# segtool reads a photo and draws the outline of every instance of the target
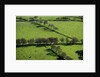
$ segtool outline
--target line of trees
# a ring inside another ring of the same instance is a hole
[[[63,52],[61,48],[59,47],[61,46],[55,46],[53,43],[51,46],[51,50],[60,58],[66,60],[73,60],[71,57],[67,56],[65,52]]]
[[[29,18],[29,21],[33,24],[37,24],[44,25],[51,29],[55,30],[59,29],[53,24],[49,24],[48,20],[42,20],[42,18],[37,17],[39,16],[36,16]],[[44,30],[47,30],[45,27]]]
[[[66,44],[68,45],[72,45],[77,43],[78,42],[79,42],[78,38],[74,37],[71,38],[73,39],[66,38]],[[83,44],[83,43],[82,42],[82,44]]]
[[[48,44],[57,44],[58,42],[58,38],[48,37],[50,38],[40,38],[34,39],[34,38],[29,40],[23,39],[25,38],[17,39],[16,41],[16,45],[21,45],[32,44],[36,44],[40,45],[45,44],[45,45]]]
[[[64,38],[59,39],[61,41],[58,41],[58,39],[58,38],[53,37],[49,37],[47,38],[38,38],[34,39],[34,38],[27,40],[23,38],[19,39],[16,39],[16,45],[20,45],[33,44],[39,44],[37,45],[41,44],[39,45],[43,44],[47,45],[45,44],[58,44],[58,42],[65,43],[63,42],[66,41],[65,44],[68,45],[72,45],[77,43],[78,42],[80,41],[75,37],[71,38],[73,39],[66,38],[66,40],[64,40]],[[81,38],[80,43],[83,44],[83,40]]]
[[[72,16],[74,17],[70,16],[65,16],[61,17],[57,17],[56,20],[59,21],[78,21],[83,22],[83,16]]]

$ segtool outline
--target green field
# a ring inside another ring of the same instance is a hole
[[[61,42],[60,39],[63,38],[65,39],[66,38],[66,37],[60,34],[63,34],[70,37],[76,37],[80,40],[81,39],[83,39],[83,22],[75,21],[48,21],[49,24],[54,24],[56,28],[57,27],[59,29],[55,30],[58,31],[56,32],[53,32],[48,30],[44,30],[45,27],[48,27],[47,23],[46,25],[42,25],[42,26],[35,24],[30,23],[32,22],[26,21],[24,22],[16,22],[16,39],[25,38],[27,40],[34,38],[34,39],[41,38],[45,38],[54,37],[58,38],[59,42],[58,40],[59,44]],[[46,50],[49,48],[51,47],[49,46],[44,47],[46,46],[39,47],[35,46],[25,46],[23,47],[16,47],[16,60],[57,60],[58,58],[58,56],[53,53],[49,51]],[[79,60],[78,57],[78,56],[75,52],[78,50],[83,50],[83,45],[59,45],[63,51],[64,52],[69,56],[75,60]],[[53,20],[58,17],[61,17],[59,16],[42,16],[40,17],[44,20]],[[21,17],[29,20],[30,17],[33,17],[31,16],[18,16],[16,17]],[[64,44],[65,42],[65,41],[64,39]],[[59,32],[60,33],[56,33],[58,32]]]

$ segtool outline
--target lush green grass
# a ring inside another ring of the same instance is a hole
[[[16,27],[16,31],[17,35],[16,33],[16,38],[24,38],[29,39],[33,38],[46,37],[44,38],[49,37],[55,37],[60,38],[65,37],[61,35],[54,32],[49,31],[45,31],[43,26],[42,28],[41,26],[37,28],[38,25],[31,24],[30,22],[17,22],[16,25],[18,25]],[[82,39],[83,37],[83,29],[82,22],[76,22],[72,21],[74,22],[70,21],[66,22],[62,21],[57,22],[59,21],[49,21],[49,23],[51,23],[55,25],[55,26],[59,29],[55,31],[57,31],[68,36],[73,37],[77,37],[78,39]],[[45,26],[48,27],[48,25]]]
[[[17,40],[19,38],[31,39],[32,38],[43,38],[41,37],[45,38],[50,37],[55,37],[60,38],[65,37],[54,32],[49,31],[45,31],[44,28],[45,27],[37,27],[39,28],[35,27],[39,25],[36,25],[32,24],[29,22],[17,22],[16,25],[17,25],[16,28],[16,36]]]
[[[61,45],[60,46],[63,51],[64,52],[69,56],[75,60],[79,59],[78,58],[78,56],[75,52],[78,50],[83,50],[83,45],[71,45],[67,46]]]
[[[44,30],[44,27],[37,25],[32,24],[29,22],[16,22],[16,39],[21,38],[25,38],[27,40],[33,38],[41,38],[56,37],[59,39],[62,38],[66,38],[66,37],[56,33],[55,32],[47,31]],[[47,48],[45,47],[41,47],[29,46],[27,47],[20,47],[16,48],[16,59],[19,60],[56,60],[57,58],[57,56],[47,55],[47,54],[51,52],[46,51]],[[78,39],[82,39],[83,37],[83,22],[71,21],[49,21],[49,23],[53,24],[59,29],[55,31],[57,31],[65,35],[72,37],[77,37]],[[69,56],[75,60],[78,60],[78,56],[75,52],[75,51],[80,50],[84,49],[83,48],[83,45],[69,45],[71,46],[60,45],[61,49]],[[50,17],[52,18],[44,16],[40,18],[45,19],[55,19],[56,17],[57,16],[53,17]],[[28,19],[30,19],[28,18],[32,16],[21,16],[24,18]],[[48,27],[48,25],[44,25],[47,27]],[[47,47],[49,48],[51,47]],[[30,57],[32,58],[29,58]]]
[[[49,52],[46,50],[47,48],[44,47],[35,47],[36,46],[20,47],[16,49],[16,58],[17,60],[21,60],[22,59],[22,60],[56,60],[58,57],[57,56],[52,56],[53,53],[52,52]],[[31,57],[31,58],[28,58]],[[49,48],[49,47],[48,48]]]
[[[49,21],[49,23],[51,23],[55,25],[58,29],[57,31],[71,37],[77,37],[78,39],[82,39],[83,37],[83,23],[82,22],[70,21],[58,21],[60,22],[56,21]]]
[[[16,49],[16,59],[19,60],[57,60],[58,57],[53,53],[49,51],[46,50],[50,48],[49,46],[43,47],[27,46],[29,47],[20,47]],[[62,51],[66,53],[67,55],[68,56],[75,60],[78,60],[78,56],[75,52],[78,50],[82,50],[83,49],[83,45],[74,45],[70,46],[58,45],[61,47]],[[53,57],[52,55],[53,55],[54,55]],[[30,57],[32,58],[29,58]]]

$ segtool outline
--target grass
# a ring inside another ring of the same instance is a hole
[[[16,51],[16,59],[18,60],[22,59],[20,60],[55,60],[59,57],[56,56],[52,56],[53,53],[46,51],[46,48],[44,47],[40,47],[31,46],[27,47],[20,47],[16,49],[17,53]],[[51,55],[50,56],[50,54],[51,54]]]
[[[49,23],[51,23],[55,25],[58,29],[58,33],[59,32],[71,37],[77,37],[78,39],[82,39],[83,37],[83,23],[82,22],[70,21],[58,21],[60,22],[56,21],[49,21]]]
[[[46,37],[44,38],[49,37],[54,37],[61,38],[65,36],[63,36],[53,32],[47,31],[44,30],[44,27],[41,27],[41,26],[37,28],[38,25],[31,24],[30,22],[17,22],[16,25],[17,25],[16,29],[17,33],[16,31],[17,35],[16,33],[16,38],[24,38],[29,39],[33,38]],[[70,21],[66,22],[62,21],[56,22],[58,21],[49,21],[49,23],[51,23],[55,25],[58,29],[57,31],[71,37],[77,37],[78,39],[82,39],[83,37],[83,31],[82,22],[75,22],[71,21],[70,23]],[[47,24],[46,26],[48,27]]]
[[[17,32],[16,36],[17,40],[19,38],[31,39],[32,38],[41,38],[54,37],[60,38],[63,37],[63,36],[53,32],[47,31],[44,30],[44,27],[41,27],[37,28],[36,25],[32,24],[29,22],[17,22],[16,25],[17,25],[16,28],[16,34]]]
[[[78,60],[78,56],[75,52],[78,50],[82,50],[83,49],[83,45],[71,45],[73,46],[69,45],[71,46],[66,46],[60,45],[61,48],[63,52],[64,52],[69,56],[75,60]]]
[[[46,47],[41,47],[29,46],[27,47],[20,47],[16,49],[16,59],[19,60],[57,60],[58,57],[57,56],[53,56],[51,55],[55,53],[49,52],[46,50],[50,48],[48,45],[46,49]],[[75,60],[78,60],[78,56],[75,52],[78,50],[82,50],[83,48],[83,46],[81,45],[74,45],[70,46],[58,45],[61,47],[62,51],[66,53],[67,55],[68,56]],[[30,57],[32,58],[29,58]]]

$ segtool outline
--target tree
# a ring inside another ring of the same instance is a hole
[[[36,38],[38,39],[35,39],[35,43],[39,44],[43,43],[42,42],[40,38]]]
[[[31,18],[30,16],[29,21],[35,21],[35,20],[32,16]]]
[[[83,39],[81,39],[81,43],[83,44]]]
[[[67,60],[73,60],[71,57],[67,56],[66,59]]]
[[[49,40],[45,38],[42,38],[41,40],[43,44],[48,44],[49,42]]]
[[[34,19],[37,19],[38,17],[39,16],[34,16]]]
[[[56,17],[56,20],[60,20],[59,16],[57,19]]]
[[[42,24],[44,22],[41,20],[38,21]]]
[[[66,57],[66,53],[62,52],[60,56],[64,58],[62,59],[66,59],[67,55]]]
[[[21,45],[21,43],[20,39],[17,39],[16,41],[16,45]]]
[[[21,39],[20,40],[21,44],[24,45],[28,42],[23,38]]]
[[[53,28],[54,28],[54,25],[53,24],[49,24],[48,27]]]
[[[49,40],[45,38],[37,38],[35,41],[35,43],[42,45],[43,43],[45,45],[49,43]]]
[[[83,60],[83,50],[77,50],[76,53],[77,53],[79,57],[77,57],[81,60]]]
[[[70,41],[67,36],[66,40],[66,44],[69,45],[70,43]]]
[[[61,38],[60,41],[63,42],[64,42],[64,38]]]
[[[51,38],[48,38],[50,44],[57,44],[58,42],[58,38],[54,38],[50,37]]]
[[[75,37],[72,38],[72,42],[74,45],[77,41],[78,43],[78,39]]]
[[[34,39],[32,39],[28,40],[28,42],[29,44],[33,44],[34,43]]]
[[[54,30],[58,30],[58,28],[54,26],[53,27]]]
[[[44,25],[49,23],[48,22],[46,19],[44,22]]]
[[[57,44],[58,42],[58,38],[54,38],[54,44]]]
[[[50,44],[53,44],[54,41],[52,37],[48,38]]]
[[[53,44],[51,44],[51,50],[54,50],[56,46]]]

